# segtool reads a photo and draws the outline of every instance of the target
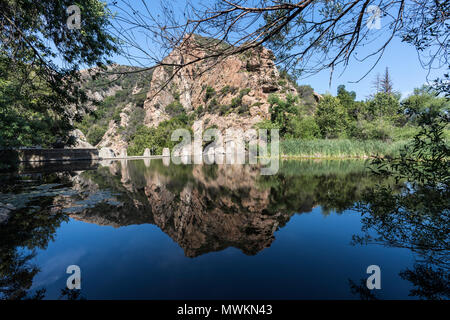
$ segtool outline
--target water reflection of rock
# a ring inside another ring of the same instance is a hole
[[[102,225],[121,226],[148,223],[155,224],[166,233],[184,249],[186,256],[194,257],[208,252],[222,250],[231,246],[241,249],[244,253],[252,255],[271,245],[276,228],[290,219],[291,214],[281,213],[270,214],[265,211],[269,203],[270,190],[261,190],[257,188],[256,181],[259,171],[256,167],[233,165],[205,166],[184,166],[166,168],[166,174],[145,165],[137,167],[136,163],[115,163],[103,171],[102,179],[109,179],[108,184],[121,193],[117,200],[121,203],[118,207],[101,203],[70,216],[73,218]],[[91,191],[99,188],[92,187],[92,181],[100,181],[94,172],[88,172],[92,175],[80,175],[74,188],[80,188],[80,185],[88,186]],[[171,173],[171,169],[181,170],[180,174]],[[79,179],[91,181],[81,183]]]
[[[288,222],[293,214],[309,212],[316,206],[321,205],[324,216],[333,211],[340,212],[352,207],[368,184],[374,184],[378,182],[364,173],[364,163],[324,162],[319,164],[310,162],[288,162],[283,164],[278,175],[272,176],[261,176],[259,167],[247,165],[166,165],[160,160],[152,160],[149,164],[142,161],[117,161],[93,171],[85,171],[73,179],[78,196],[83,201],[84,207],[76,211],[78,199],[66,204],[66,208],[75,208],[70,214],[73,218],[97,224],[117,227],[135,224],[155,224],[181,246],[188,257],[194,257],[208,252],[221,250],[230,246],[238,248],[247,254],[255,254],[272,244],[275,230]]]

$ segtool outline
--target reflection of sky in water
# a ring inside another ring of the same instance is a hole
[[[332,214],[326,217],[321,215],[319,206],[312,213],[294,216],[286,226],[275,233],[275,240],[270,247],[263,250],[254,256],[247,256],[237,249],[231,247],[221,251],[208,253],[194,258],[186,257],[182,249],[156,226],[147,224],[116,228],[91,224],[73,220],[63,224],[57,233],[56,240],[50,244],[47,250],[39,252],[35,261],[43,270],[35,278],[33,289],[47,288],[47,298],[57,298],[68,276],[65,272],[68,265],[75,264],[81,266],[83,295],[88,299],[149,298],[156,299],[213,298],[352,298],[347,280],[367,279],[365,269],[372,264],[380,265],[382,272],[382,290],[378,293],[381,298],[406,298],[410,287],[409,283],[398,278],[398,274],[404,267],[413,263],[413,257],[407,249],[385,248],[381,246],[357,247],[349,245],[352,233],[360,231],[359,215],[350,212],[342,215]]]

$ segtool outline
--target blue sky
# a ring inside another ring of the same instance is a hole
[[[351,60],[345,71],[341,75],[341,71],[338,67],[334,72],[331,86],[329,86],[330,71],[326,70],[314,75],[304,78],[299,79],[298,83],[310,85],[319,93],[324,93],[329,92],[336,95],[337,86],[342,84],[346,86],[347,90],[354,90],[357,94],[357,99],[363,100],[373,93],[373,82],[378,72],[383,75],[387,66],[393,81],[394,90],[402,94],[403,98],[412,93],[415,88],[420,87],[427,82],[442,76],[446,70],[445,69],[428,71],[421,66],[417,53],[414,47],[408,44],[401,42],[398,38],[394,38],[384,53],[383,57],[369,74],[363,79],[355,83],[370,70],[375,60],[370,61],[360,62],[355,59]],[[382,38],[370,44],[357,50],[358,57],[362,57],[378,49],[381,44]],[[147,1],[149,7],[153,14],[157,15],[159,11],[159,1]],[[145,14],[145,10],[140,1],[135,0],[133,3],[133,9]],[[121,64],[130,64],[130,62],[122,57],[118,56],[112,59]],[[177,1],[165,0],[174,4],[176,11],[181,9],[183,1]],[[139,43],[146,43],[146,37],[141,34],[136,36]],[[154,45],[149,45],[151,46],[154,51]]]
[[[414,47],[408,44],[402,42],[395,37],[381,59],[374,69],[362,80],[357,83],[351,83],[360,79],[371,67],[371,63],[352,61],[340,78],[338,73],[334,72],[333,80],[330,88],[329,83],[330,71],[325,71],[320,73],[299,81],[299,84],[309,84],[319,93],[329,92],[336,95],[337,86],[341,84],[345,85],[347,90],[352,90],[356,92],[358,99],[364,99],[373,92],[373,83],[377,73],[384,74],[386,66],[389,68],[389,72],[393,81],[394,90],[400,92],[403,98],[412,93],[414,88],[420,87],[427,82],[427,75],[429,81],[442,76],[446,70],[432,70],[428,76],[428,70],[422,67]]]

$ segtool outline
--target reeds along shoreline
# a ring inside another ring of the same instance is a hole
[[[356,158],[364,159],[376,156],[395,156],[400,154],[400,150],[411,140],[406,140],[391,142],[387,142],[375,140],[357,141],[359,140],[322,140],[285,140],[280,142],[280,153],[283,158],[325,158],[329,159]]]

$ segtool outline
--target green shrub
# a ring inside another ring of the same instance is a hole
[[[216,92],[215,91],[212,87],[207,86],[206,89],[205,97],[204,98],[204,102],[206,102],[210,100],[214,95],[215,97]]]
[[[202,106],[197,107],[194,111],[194,115],[198,118],[200,118],[204,113],[204,107]]]
[[[171,149],[180,142],[175,141],[171,141],[171,136],[175,129],[186,129],[191,131],[191,123],[187,121],[187,116],[182,116],[180,117],[176,117],[160,123],[157,128],[151,128],[144,126],[140,126],[136,131],[131,140],[127,151],[129,155],[142,155],[146,147],[149,148],[153,154],[162,154],[162,149],[166,147]]]
[[[165,107],[165,111],[172,117],[180,116],[181,115],[186,113],[186,112],[182,104],[177,100],[174,101]]]
[[[146,100],[147,96],[147,92],[144,91],[146,90],[142,90],[142,91],[132,97],[132,102],[134,102],[137,108],[143,108],[145,100]]]
[[[230,107],[226,105],[221,105],[219,109],[219,113],[220,115],[224,115],[227,114],[227,113],[230,109]]]
[[[279,129],[278,125],[269,120],[263,120],[255,125],[256,128],[259,129],[264,129],[268,130],[275,129]]]
[[[378,92],[373,98],[368,101],[367,106],[367,110],[370,115],[374,118],[380,117],[393,116],[397,114],[400,110],[400,105],[398,97],[392,94],[382,92]]]
[[[229,93],[233,94],[236,93],[237,89],[236,87],[231,87],[233,86],[226,85],[226,86],[222,88],[220,92],[222,93],[220,94],[224,96],[227,95]]]
[[[128,124],[121,132],[122,136],[123,139],[128,142],[132,137],[135,133],[138,127],[139,127],[144,124],[145,113],[144,109],[140,108],[135,108],[129,117]]]
[[[107,130],[107,126],[95,125],[94,124],[87,132],[86,138],[89,143],[94,146],[98,144],[99,143],[106,132]]]
[[[120,113],[122,112],[121,108],[116,108],[113,114],[112,119],[113,119],[115,123],[119,124],[121,121]]]
[[[219,110],[220,107],[216,99],[217,98],[213,98],[208,105],[208,112],[213,113],[214,113]]]
[[[306,116],[301,118],[295,117],[289,120],[288,130],[287,137],[290,138],[295,138],[308,140],[320,138],[320,129],[315,121],[314,117],[310,116]]]
[[[241,98],[246,95],[250,93],[251,89],[252,88],[246,88],[241,90],[239,95],[240,95]]]
[[[348,116],[345,109],[341,104],[338,98],[334,97],[330,95],[325,95],[323,99],[319,103],[315,116],[315,120],[319,127],[323,138],[332,138],[345,137],[348,124]]]
[[[238,110],[238,114],[248,114],[250,109],[249,110],[249,106],[245,104],[241,104],[238,109],[237,112]]]
[[[393,126],[388,120],[378,119],[373,121],[361,120],[359,121],[349,130],[352,137],[361,140],[377,140],[388,141],[392,140],[393,132]]]
[[[281,137],[287,134],[289,130],[289,121],[292,117],[297,115],[298,109],[296,104],[297,98],[291,95],[287,95],[286,100],[282,100],[276,95],[269,95],[268,101],[270,104],[269,110],[272,122],[279,128]]]

